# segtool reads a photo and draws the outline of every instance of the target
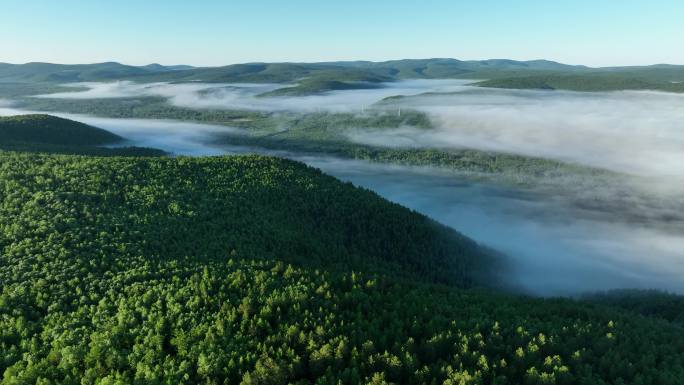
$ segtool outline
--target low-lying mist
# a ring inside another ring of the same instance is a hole
[[[361,126],[347,134],[352,141],[371,145],[395,147],[467,148],[513,153],[561,160],[629,173],[647,175],[681,176],[684,162],[684,95],[660,92],[634,91],[596,93],[496,89],[467,86],[472,80],[408,80],[384,84],[376,89],[335,91],[312,96],[260,97],[256,95],[282,87],[277,84],[221,84],[199,83],[170,84],[166,83],[140,84],[127,81],[108,83],[76,83],[72,85],[88,89],[37,96],[44,98],[66,98],[77,99],[157,96],[167,98],[172,105],[189,108],[238,109],[270,111],[311,111],[360,112],[369,108],[380,108],[399,113],[401,109],[415,109],[427,113],[435,127],[431,130],[421,130],[405,127],[368,130]],[[376,104],[385,98],[397,95],[408,96]]]
[[[459,80],[407,80],[398,82],[382,83],[380,88],[353,90],[330,91],[317,95],[297,96],[258,97],[258,95],[289,85],[277,84],[244,84],[188,83],[178,84],[160,83],[142,84],[125,81],[106,83],[74,83],[69,86],[88,89],[35,96],[42,98],[81,99],[122,98],[153,96],[167,98],[171,104],[180,107],[203,109],[220,109],[243,110],[312,112],[320,111],[359,112],[386,97],[397,95],[415,95],[427,92],[450,92],[462,89],[464,85],[473,81]]]
[[[121,119],[103,118],[83,115],[64,113],[51,113],[51,115],[73,120],[104,129],[127,139],[120,145],[156,148],[161,149],[171,154],[193,156],[208,156],[225,154],[225,151],[207,146],[206,142],[215,135],[229,133],[241,133],[240,129],[224,126],[192,123],[169,120],[149,119]],[[41,113],[36,111],[29,111],[0,106],[0,116],[8,116],[32,113]]]
[[[360,162],[311,157],[300,159],[342,179],[375,191],[384,197],[425,214],[460,231],[479,242],[503,252],[510,257],[512,270],[505,275],[514,284],[538,295],[573,295],[581,292],[622,288],[656,288],[684,293],[684,234],[639,224],[580,215],[570,206],[545,195],[456,179],[448,173],[422,168],[376,165]]]
[[[684,95],[655,92],[635,92],[586,93],[557,91],[530,91],[491,89],[469,87],[462,91],[449,94],[432,94],[403,98],[392,102],[392,108],[411,108],[425,112],[430,116],[436,129],[427,131],[404,127],[393,130],[360,130],[349,134],[352,141],[374,145],[404,147],[471,148],[514,153],[560,160],[629,173],[651,176],[655,175],[681,177],[684,169]]]
[[[609,179],[592,179],[591,175],[581,177],[565,194],[503,186],[498,183],[476,183],[441,170],[382,165],[334,158],[215,145],[214,134],[242,132],[236,128],[154,120],[119,120],[70,115],[60,115],[101,127],[130,139],[133,145],[157,147],[181,155],[208,155],[249,152],[273,154],[303,161],[335,176],[373,190],[386,198],[431,216],[486,245],[508,254],[514,263],[508,278],[531,292],[542,295],[571,295],[586,291],[620,288],[656,288],[684,293],[684,221],[680,215],[684,193],[684,95],[650,92],[579,93],[575,92],[485,89],[467,86],[468,80],[398,82],[382,89],[338,91],[316,96],[260,98],[255,95],[274,89],[276,85],[159,84],[143,85],[126,82],[90,85],[88,90],[48,97],[108,98],[119,97],[162,96],[174,105],[193,108],[216,108],[306,112],[324,110],[360,113],[368,107],[399,114],[402,109],[415,109],[427,113],[435,128],[389,127],[384,129],[354,128],[346,132],[351,141],[375,146],[449,149],[468,148],[505,152],[567,161],[634,175],[634,190],[612,185]],[[582,194],[587,207],[580,209],[569,203],[574,194]],[[635,210],[649,219],[627,218]],[[383,98],[396,95],[409,96],[381,102]],[[0,114],[20,113],[9,109],[0,109]]]

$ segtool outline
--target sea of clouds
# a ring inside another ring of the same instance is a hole
[[[652,213],[648,221],[624,219],[619,205],[586,209],[602,215],[587,215],[568,203],[565,195],[547,196],[494,184],[465,182],[439,170],[417,169],[287,153],[275,153],[306,162],[342,179],[373,190],[391,200],[424,213],[509,256],[514,263],[510,276],[517,284],[534,293],[543,295],[574,294],[584,291],[617,288],[656,288],[684,293],[684,236],[679,211],[684,189],[684,95],[656,92],[632,92],[586,93],[555,91],[528,91],[476,88],[461,80],[414,80],[387,84],[381,89],[338,91],[315,96],[262,98],[256,96],[281,86],[270,84],[137,84],[128,82],[83,84],[88,90],[41,96],[63,98],[122,98],[154,96],[166,98],[173,105],[191,108],[213,108],[308,112],[319,111],[363,113],[368,109],[384,109],[391,113],[412,109],[423,111],[431,118],[434,128],[427,130],[407,126],[378,129],[359,127],[348,131],[349,139],[355,142],[380,146],[426,148],[473,148],[557,159],[632,174],[641,181],[634,197],[628,197],[639,210]],[[258,148],[246,149],[212,144],[212,136],[227,132],[240,133],[237,128],[152,120],[123,120],[64,115],[111,131],[128,138],[136,145],[158,147],[177,154],[197,156],[242,152],[274,153]],[[598,181],[583,184],[604,198],[632,193]],[[396,94],[407,97],[381,101]],[[0,114],[18,113],[5,108]]]
[[[85,91],[66,92],[39,96],[46,98],[90,99],[99,98],[163,97],[176,107],[311,112],[321,111],[361,113],[371,108],[380,108],[399,113],[403,109],[414,109],[427,113],[436,128],[428,131],[405,127],[371,130],[361,127],[348,133],[351,141],[380,146],[414,147],[470,148],[544,157],[637,174],[675,176],[681,175],[684,162],[684,95],[660,92],[632,91],[597,93],[493,89],[468,86],[471,80],[409,80],[385,84],[377,89],[326,92],[320,95],[284,97],[257,97],[261,94],[284,86],[275,84],[222,84],[192,83],[174,84],[164,83],[140,84],[126,81],[107,83],[77,83],[72,86],[85,87]],[[408,96],[400,99],[382,102],[385,98],[398,95]]]

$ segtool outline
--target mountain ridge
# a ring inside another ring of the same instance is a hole
[[[654,71],[684,73],[684,66],[671,64],[656,64],[649,66],[596,67],[566,64],[544,59],[519,61],[510,59],[464,60],[449,58],[431,58],[427,59],[404,59],[375,62],[371,61],[338,61],[309,63],[305,62],[250,62],[211,67],[194,67],[182,65],[165,66],[154,63],[143,66],[135,66],[114,62],[107,62],[88,64],[59,64],[40,62],[33,62],[21,64],[0,63],[0,82],[22,81],[27,82],[58,82],[101,81],[127,79],[143,82],[165,81],[250,82],[266,82],[283,83],[309,77],[342,81],[392,81],[414,78],[474,78],[487,79],[524,76],[534,74],[573,73],[579,74],[594,73],[632,72],[652,76]]]

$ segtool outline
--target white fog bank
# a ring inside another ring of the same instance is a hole
[[[568,161],[650,177],[640,193],[652,198],[642,202],[640,194],[633,202],[654,213],[648,221],[625,221],[619,205],[605,205],[585,210],[611,211],[600,215],[587,215],[565,202],[567,196],[541,196],[517,189],[471,182],[433,170],[377,165],[362,162],[287,153],[276,154],[305,162],[342,179],[373,190],[391,200],[419,211],[469,236],[510,256],[514,263],[513,280],[527,290],[541,295],[574,294],[586,291],[620,288],[655,288],[684,293],[684,232],[675,230],[684,228],[679,209],[683,195],[674,192],[684,192],[684,95],[650,92],[589,93],[484,89],[466,86],[464,81],[411,81],[397,83],[384,89],[333,92],[320,96],[276,98],[255,98],[270,85],[212,85],[208,88],[201,84],[152,85],[153,92],[134,89],[140,85],[123,83],[109,89],[89,90],[91,97],[162,96],[174,104],[186,107],[310,111],[324,110],[358,112],[387,96],[401,94],[413,96],[377,104],[392,112],[401,109],[416,109],[427,113],[436,128],[427,130],[404,127],[375,130],[359,127],[350,131],[349,136],[355,142],[384,146],[447,148],[470,148],[501,151]],[[243,152],[274,154],[271,150],[211,146],[212,136],[226,132],[239,133],[238,128],[156,120],[116,120],[64,114],[56,114],[110,130],[131,140],[132,145],[155,147],[177,154],[198,156]],[[624,191],[596,183],[585,185],[607,197]],[[23,112],[4,108],[0,114],[15,114]],[[439,92],[448,94],[419,95],[425,92]]]
[[[164,83],[140,84],[126,81],[109,83],[73,83],[88,90],[44,95],[38,97],[80,99],[138,97],[153,96],[165,98],[172,105],[188,108],[198,108],[309,112],[322,111],[359,113],[370,108],[384,108],[395,114],[402,109],[416,109],[427,113],[436,129],[418,130],[406,127],[371,130],[361,127],[348,133],[350,140],[360,143],[383,146],[455,148],[469,148],[543,157],[641,175],[680,176],[684,174],[684,95],[670,93],[638,91],[591,93],[551,91],[490,89],[468,86],[473,80],[409,80],[382,84],[382,88],[327,92],[321,95],[265,98],[256,95],[284,86],[276,84],[222,84],[194,83],[172,84]],[[376,104],[385,98],[402,94],[407,97]]]
[[[555,91],[529,91],[489,89],[470,87],[462,91],[444,95],[426,95],[400,99],[392,104],[394,108],[414,108],[429,114],[436,128],[432,130],[418,130],[405,127],[392,130],[359,130],[349,135],[354,142],[385,146],[449,148],[468,148],[515,153],[561,160],[629,173],[680,177],[684,175],[684,95],[655,92],[635,92],[586,93]]]
[[[147,97],[164,97],[173,105],[180,107],[242,110],[311,112],[318,111],[359,112],[386,97],[397,95],[415,95],[427,92],[450,92],[463,89],[465,84],[473,82],[469,80],[407,80],[396,82],[381,83],[380,88],[353,90],[331,91],[319,95],[303,96],[257,97],[257,95],[280,88],[291,86],[286,84],[265,84],[241,83],[225,84],[196,82],[176,84],[164,83],[141,84],[128,81],[122,81],[106,83],[74,83],[67,86],[85,88],[88,90],[79,90],[35,96],[42,98],[69,99],[85,99]]]
[[[390,200],[416,210],[454,228],[479,242],[507,254],[512,262],[512,270],[506,273],[513,283],[532,293],[542,295],[572,295],[588,291],[621,288],[656,288],[684,294],[684,234],[666,231],[636,223],[586,218],[555,199],[521,191],[465,181],[451,174],[429,169],[382,165],[327,157],[309,156],[251,148],[209,145],[211,136],[232,128],[158,120],[108,119],[66,114],[58,115],[99,126],[130,139],[132,145],[157,147],[176,154],[193,156],[244,153],[258,153],[288,157],[307,163],[339,178],[370,189]],[[14,115],[24,112],[5,108],[0,110],[0,115]]]

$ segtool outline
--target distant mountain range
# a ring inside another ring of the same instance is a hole
[[[365,84],[371,89],[376,83],[410,79],[463,78],[491,81],[481,85],[508,88],[574,89],[587,91],[609,89],[668,89],[684,80],[684,66],[663,64],[648,66],[594,68],[585,66],[569,65],[546,60],[519,61],[503,59],[471,61],[443,58],[429,59],[409,59],[380,62],[360,61],[349,61],[310,63],[255,63],[237,64],[219,67],[195,67],[183,65],[167,66],[152,64],[144,66],[133,66],[112,62],[89,64],[69,65],[45,63],[14,64],[0,63],[0,83],[60,83],[94,81],[130,80],[141,82],[182,82],[197,81],[223,83],[241,82],[276,83],[299,83],[300,88],[292,87],[288,89],[287,94],[309,93],[316,90],[323,91],[358,88]],[[521,81],[512,79],[526,79]]]

